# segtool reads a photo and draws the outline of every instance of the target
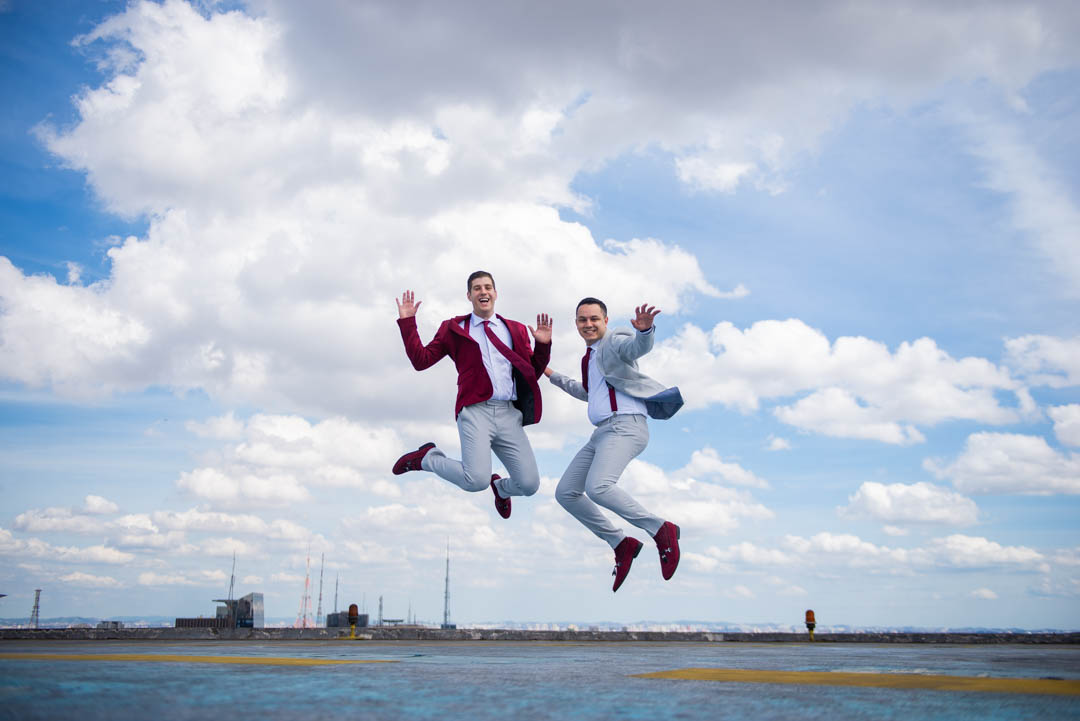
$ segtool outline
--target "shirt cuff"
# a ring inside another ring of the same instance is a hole
[[[639,334],[643,335],[652,333],[655,329],[655,325],[654,325],[644,331],[642,331],[635,329]]]

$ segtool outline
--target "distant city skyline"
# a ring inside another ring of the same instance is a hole
[[[330,576],[339,576],[341,601],[376,603],[435,622],[443,617],[446,542],[451,541],[450,618],[461,626],[515,618],[528,621],[798,623],[811,607],[823,626],[1080,629],[1080,43],[1080,14],[1059,2],[737,3],[437,4],[353,1],[0,1],[0,149],[0,593],[0,618],[27,616],[40,587],[42,617],[213,614],[211,599],[226,597],[235,553],[237,594],[264,592],[267,618],[297,617],[308,556],[325,555],[324,614]],[[644,372],[681,390],[687,404],[672,420],[651,422],[649,446],[619,481],[645,506],[682,527],[682,565],[666,583],[649,545],[616,595],[611,592],[612,553],[555,503],[554,486],[591,429],[583,405],[542,381],[543,421],[527,429],[542,476],[538,494],[515,500],[511,519],[497,517],[488,494],[466,494],[428,473],[390,474],[397,456],[430,440],[455,454],[454,369],[449,360],[417,374],[403,353],[394,298],[411,289],[422,302],[417,325],[426,342],[443,319],[468,312],[464,279],[477,268],[493,273],[501,315],[532,324],[541,311],[555,318],[551,368],[576,376],[584,346],[572,323],[578,298],[603,298],[617,327],[644,301],[662,308]]]

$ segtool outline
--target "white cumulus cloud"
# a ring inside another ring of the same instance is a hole
[[[1080,494],[1080,457],[1073,453],[1059,451],[1051,447],[1043,437],[1017,434],[981,432],[969,435],[961,454],[950,463],[932,459],[924,460],[924,467],[941,478],[948,478],[962,492],[976,494]]]
[[[101,519],[86,515],[73,513],[69,508],[52,507],[43,509],[31,509],[17,515],[14,522],[14,527],[19,530],[32,533],[51,532],[99,533],[104,530],[105,524]]]
[[[768,489],[770,484],[764,479],[759,477],[735,462],[723,460],[716,450],[709,446],[693,452],[689,463],[674,474],[706,479],[712,478],[731,485]]]
[[[796,319],[759,321],[743,331],[724,321],[708,332],[688,324],[643,360],[645,366],[663,369],[667,381],[679,384],[691,408],[718,403],[749,412],[758,409],[763,402],[803,395],[796,403],[776,407],[773,412],[782,421],[801,429],[833,436],[871,439],[899,445],[923,442],[924,438],[917,426],[933,426],[948,420],[965,419],[994,425],[1015,422],[1034,413],[1034,404],[1025,388],[1004,369],[980,357],[954,359],[928,338],[902,343],[893,353],[882,343],[861,337],[841,337],[832,342],[821,332]],[[996,396],[1002,390],[1015,395],[1017,407],[1004,406]]]
[[[134,3],[78,40],[100,52],[105,80],[75,97],[76,121],[62,128],[43,123],[37,134],[62,163],[80,172],[109,209],[152,219],[145,237],[128,237],[107,252],[108,278],[89,285],[28,275],[0,257],[0,366],[6,379],[78,396],[158,386],[201,389],[228,401],[298,413],[372,418],[372,408],[390,409],[404,418],[446,418],[451,399],[432,373],[417,376],[404,367],[393,322],[393,295],[416,282],[416,268],[440,268],[419,291],[426,302],[422,331],[463,306],[460,285],[481,253],[505,289],[499,308],[524,319],[541,310],[569,316],[535,280],[535,267],[547,268],[573,296],[599,293],[615,308],[631,307],[643,294],[672,314],[691,296],[742,297],[745,285],[726,292],[706,278],[693,254],[659,238],[594,239],[584,227],[561,219],[555,207],[587,207],[570,187],[579,172],[652,144],[665,150],[688,183],[725,190],[749,179],[771,190],[783,189],[783,167],[867,97],[879,102],[886,86],[899,106],[924,100],[948,79],[990,79],[1010,89],[1076,55],[1069,44],[1042,41],[1067,36],[1077,20],[1052,9],[973,8],[959,14],[926,6],[849,12],[838,8],[784,9],[784,21],[803,27],[802,42],[787,36],[744,74],[705,71],[730,65],[746,51],[747,28],[774,28],[775,10],[746,7],[732,24],[729,10],[703,2],[677,13],[638,4],[575,12],[575,30],[537,31],[559,15],[529,19],[477,4],[413,9],[386,4],[361,7],[328,0],[297,9],[291,3],[257,2],[250,14],[171,1]],[[836,386],[881,415],[878,435],[889,442],[917,440],[911,427],[956,417],[999,423],[1015,416],[993,400],[994,389],[1017,390],[974,361],[945,358],[918,380],[887,376],[877,394],[856,384],[780,381],[786,396]],[[729,386],[692,387],[691,403],[725,402],[748,408],[769,397],[767,366],[758,374],[737,373]],[[931,341],[900,347],[894,365],[912,374],[912,356],[939,353]],[[791,420],[846,434],[854,426],[802,412]],[[400,39],[428,27],[421,54]],[[188,487],[213,494],[213,479],[191,477]],[[980,54],[963,50],[970,32],[981,32]],[[407,382],[426,403],[402,398],[398,391]],[[235,484],[217,497],[245,495]],[[882,353],[869,344],[860,362]],[[784,60],[798,56],[799,74]]]
[[[961,526],[972,525],[978,521],[978,508],[971,499],[942,487],[923,482],[911,484],[884,484],[876,482],[864,482],[849,499],[848,505],[840,508],[841,514],[851,516],[864,516],[892,524],[899,523],[931,523]]]
[[[770,436],[768,440],[767,450],[772,451],[778,451],[791,450],[792,447],[790,441],[782,437]]]
[[[1056,388],[1072,387],[1080,385],[1080,336],[1064,338],[1042,335],[1028,335],[1009,339],[1005,343],[1009,363],[1020,372],[1029,384],[1035,386],[1041,385]]]
[[[1004,546],[983,537],[975,537],[958,534],[954,534],[947,537],[934,539],[925,547],[916,551],[913,555],[917,563],[961,569],[1000,567],[1010,567],[1026,570],[1046,571],[1047,567],[1044,555],[1033,549],[1022,546]]]
[[[59,580],[65,583],[73,586],[89,588],[118,588],[124,585],[111,576],[101,576],[78,571],[60,576]]]
[[[1047,413],[1053,421],[1055,435],[1061,443],[1080,448],[1080,404],[1069,404],[1061,406],[1054,406],[1047,409]]]
[[[143,572],[139,574],[137,584],[145,586],[164,586],[187,585],[197,585],[197,582],[193,581],[182,574],[176,573]]]
[[[792,535],[785,536],[783,543],[789,553],[797,554],[799,563],[808,566],[845,565],[854,568],[865,568],[881,572],[911,572],[928,570],[963,571],[978,569],[996,569],[1027,572],[1045,572],[1047,568],[1046,556],[1034,549],[1023,546],[1004,546],[987,538],[957,534],[932,539],[924,545],[911,548],[880,546],[851,534],[836,534],[829,532],[821,532],[809,538]]]
[[[84,502],[84,509],[86,513],[93,514],[112,514],[119,511],[119,506],[115,503],[98,495],[87,495]]]

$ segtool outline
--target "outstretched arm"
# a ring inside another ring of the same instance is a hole
[[[631,319],[631,325],[640,332],[645,332],[653,327],[654,318],[662,312],[661,310],[644,303],[635,309],[635,318]]]
[[[400,301],[395,297],[399,314],[399,318],[414,317],[420,306],[423,301],[415,301],[414,293],[410,290],[405,290]]]
[[[445,325],[438,330],[434,339],[426,346],[422,344],[417,331],[415,316],[422,301],[416,301],[413,291],[406,290],[400,301],[395,297],[399,314],[398,324],[408,358],[416,370],[423,370],[433,365],[448,354]]]
[[[552,384],[561,389],[570,395],[580,400],[588,401],[588,394],[580,382],[554,371],[550,368],[546,368],[542,371],[549,379]]]
[[[644,355],[652,349],[654,338],[654,319],[662,311],[644,303],[640,306],[635,308],[635,314],[630,323],[638,332],[632,337],[620,337],[613,347],[617,354],[625,361],[631,362]]]
[[[527,326],[536,343],[531,360],[534,371],[538,374],[544,371],[550,358],[553,319],[545,313],[537,315],[537,327]]]
[[[543,343],[550,344],[552,336],[552,330],[553,320],[545,312],[537,315],[537,328],[534,329],[532,326],[527,326],[537,343]]]

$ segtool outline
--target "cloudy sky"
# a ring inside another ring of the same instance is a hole
[[[446,544],[451,544],[451,614],[457,623],[674,620],[796,623],[813,607],[821,624],[1080,628],[1080,44],[1080,10],[1073,2],[715,3],[590,2],[146,1],[2,0],[0,13],[0,587],[0,617],[26,616],[40,587],[43,615],[210,614],[237,557],[237,592],[264,591],[268,616],[297,617],[308,555],[325,554],[324,611],[340,577],[339,606],[384,597],[385,615],[440,621]],[[688,404],[673,420],[651,423],[652,442],[620,482],[647,506],[682,526],[683,564],[666,583],[650,545],[617,595],[610,592],[611,551],[554,503],[554,484],[590,430],[583,405],[544,382],[544,422],[529,428],[544,483],[502,521],[487,494],[467,494],[429,474],[390,475],[396,456],[428,439],[457,452],[452,363],[415,373],[400,346],[394,297],[411,288],[422,301],[419,330],[428,339],[444,317],[466,312],[465,277],[479,267],[495,275],[500,313],[527,322],[543,311],[555,316],[552,368],[574,373],[583,347],[571,324],[577,298],[603,297],[620,324],[642,300],[659,305],[657,345],[642,367],[683,392]]]

